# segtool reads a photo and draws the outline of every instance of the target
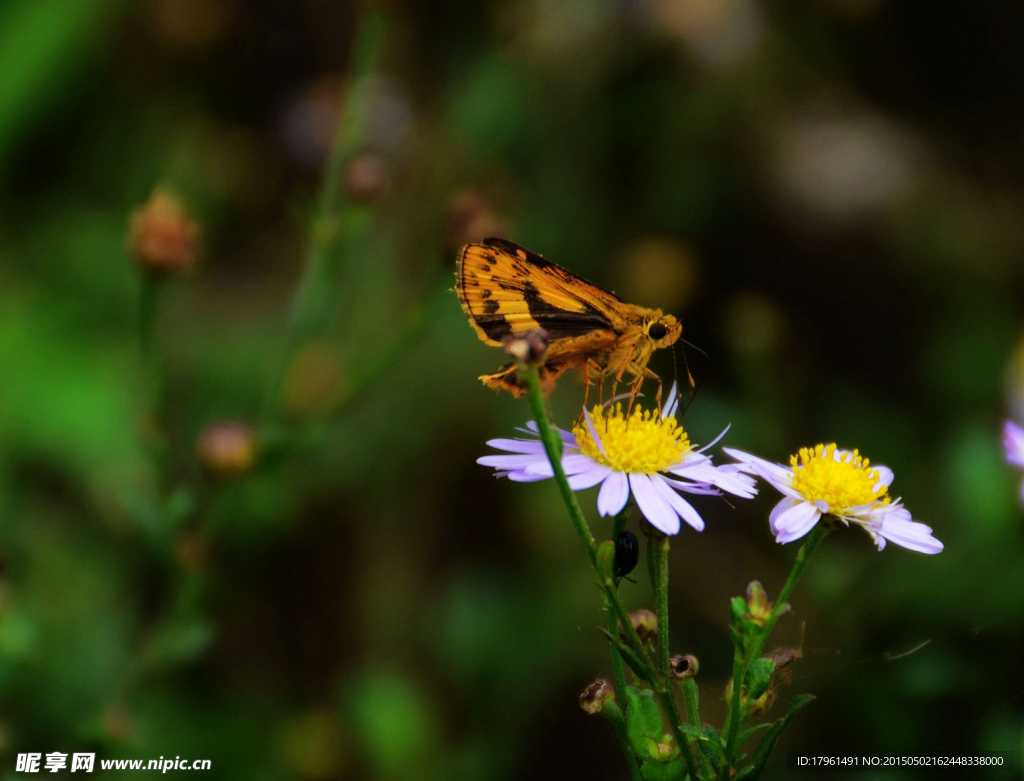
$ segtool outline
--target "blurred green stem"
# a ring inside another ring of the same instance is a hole
[[[626,688],[624,666],[621,654],[615,646],[610,646],[615,683],[616,693],[625,710],[627,706],[626,701]],[[617,540],[628,520],[629,514],[629,503],[615,518],[613,524],[612,541]],[[617,632],[617,619],[612,605],[606,595],[605,606],[607,617],[608,631],[614,636]]]
[[[648,659],[646,650],[638,635],[620,598],[611,574],[602,572],[598,561],[597,544],[567,479],[561,461],[564,448],[561,436],[551,425],[539,379],[537,367],[529,367],[522,370],[527,387],[527,396],[544,448],[552,467],[555,481],[574,527],[584,544],[593,567],[599,578],[599,583],[620,624],[628,642],[641,661]],[[655,675],[653,670],[647,669],[651,676]]]
[[[144,409],[145,421],[142,428],[142,439],[144,448],[151,458],[157,472],[163,481],[167,468],[166,450],[161,418],[164,404],[164,380],[162,363],[156,344],[156,331],[161,297],[166,281],[162,276],[143,271],[139,297],[139,339],[145,398]]]
[[[611,645],[610,650],[612,662],[616,698],[622,705],[623,714],[628,708],[628,699],[626,693],[626,683],[624,665],[621,654],[615,646]],[[632,746],[625,731],[623,721],[623,730],[618,734],[619,740],[633,779],[640,779],[639,766]],[[629,503],[615,518],[613,524],[612,539],[616,541],[624,529],[629,517]],[[614,636],[618,630],[618,621],[611,603],[606,594],[605,599],[605,608],[608,632]]]
[[[699,714],[699,693],[698,686],[693,677],[689,677],[680,683],[683,694],[688,718],[690,725],[698,729],[704,729]],[[694,739],[693,749],[700,767],[700,778],[712,779],[712,770],[708,759]]]
[[[732,686],[732,696],[725,726],[726,740],[725,759],[722,770],[722,781],[728,781],[734,761],[737,734],[742,721],[741,706],[743,684],[750,662],[760,657],[778,619],[788,607],[788,601],[806,567],[813,552],[835,527],[822,517],[798,552],[792,571],[780,592],[764,625],[749,653],[744,655],[738,647],[734,655]]]
[[[655,576],[653,585],[658,626],[658,659],[659,683],[656,692],[669,720],[671,729],[688,770],[691,779],[699,779],[693,752],[693,739],[684,735],[681,728],[682,719],[672,686],[672,675],[670,667],[670,652],[668,598],[670,540],[666,534],[659,539],[652,537],[648,538],[648,550],[653,562],[652,570]]]
[[[376,7],[365,7],[354,38],[354,47],[349,73],[349,87],[342,110],[338,130],[326,165],[311,232],[309,256],[305,270],[294,299],[285,352],[275,377],[265,414],[266,418],[273,419],[278,413],[282,391],[293,356],[301,344],[325,324],[336,296],[345,251],[355,237],[366,231],[370,224],[370,216],[364,207],[352,207],[343,186],[346,167],[363,145],[371,107],[371,85],[367,78],[379,65],[384,48],[386,26],[384,12]]]

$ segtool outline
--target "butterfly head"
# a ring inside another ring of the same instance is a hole
[[[673,315],[663,315],[658,312],[656,317],[650,319],[644,326],[645,333],[651,341],[654,348],[659,349],[670,346],[678,340],[682,332],[682,326]]]

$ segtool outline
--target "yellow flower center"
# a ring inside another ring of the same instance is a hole
[[[692,447],[685,432],[674,417],[664,418],[635,406],[631,415],[627,418],[620,403],[609,410],[596,405],[591,412],[591,420],[601,444],[596,443],[585,420],[573,429],[578,451],[619,472],[653,474],[679,463]]]
[[[877,470],[870,467],[870,461],[860,456],[857,450],[844,456],[842,460],[836,460],[835,455],[837,447],[835,443],[826,445],[820,444],[813,448],[803,448],[789,460],[793,470],[792,487],[811,502],[825,501],[830,513],[839,513],[848,508],[867,504],[879,500],[884,504],[888,504],[887,487],[880,484],[880,476]]]

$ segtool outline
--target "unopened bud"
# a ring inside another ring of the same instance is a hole
[[[520,364],[535,366],[543,363],[548,344],[548,333],[543,329],[535,329],[528,332],[506,337],[503,343],[504,351]]]
[[[741,697],[740,708],[743,718],[746,719],[759,714],[769,709],[774,702],[775,694],[773,688],[769,687],[757,698],[752,700],[748,695],[747,688],[744,686],[741,691]],[[731,679],[727,684],[725,690],[725,698],[727,702],[732,702],[733,686]]]
[[[658,628],[657,616],[650,610],[642,609],[633,612],[629,614],[630,621],[640,640],[644,642],[657,638]],[[620,636],[624,641],[626,638],[624,629],[620,623],[619,630]]]
[[[379,155],[372,153],[364,153],[351,161],[346,172],[346,183],[349,193],[353,199],[362,202],[372,202],[377,200],[387,193],[390,187],[390,171],[384,160]]]
[[[137,265],[146,272],[162,276],[178,275],[189,271],[195,266],[198,257],[199,229],[196,223],[190,219],[180,199],[166,191],[158,188],[153,193],[147,203],[132,213],[127,243],[128,249]]]
[[[670,660],[670,667],[673,677],[680,680],[693,677],[697,674],[699,667],[698,661],[696,657],[692,655],[675,655]]]
[[[236,422],[223,422],[209,425],[200,435],[197,444],[197,454],[201,462],[212,474],[222,477],[238,476],[247,472],[254,466],[258,454],[259,446],[255,432],[248,424]]]
[[[587,713],[592,715],[600,713],[605,707],[607,703],[614,702],[615,696],[613,687],[608,681],[599,679],[590,684],[580,695],[579,699],[580,707]]]
[[[748,612],[748,618],[763,626],[771,611],[773,605],[768,598],[767,592],[759,581],[753,580],[748,585],[746,591],[746,597]]]

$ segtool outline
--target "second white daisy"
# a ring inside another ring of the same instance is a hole
[[[881,551],[889,541],[906,548],[928,554],[940,553],[945,546],[932,535],[931,527],[914,520],[897,498],[894,502],[887,492],[894,474],[888,467],[871,464],[856,451],[841,450],[833,443],[812,448],[803,448],[791,458],[789,467],[767,461],[742,451],[725,448],[724,452],[741,462],[743,469],[761,477],[783,494],[783,498],[772,511],[769,518],[770,527],[778,543],[787,543],[805,537],[826,514],[848,525],[852,523],[864,527]]]

